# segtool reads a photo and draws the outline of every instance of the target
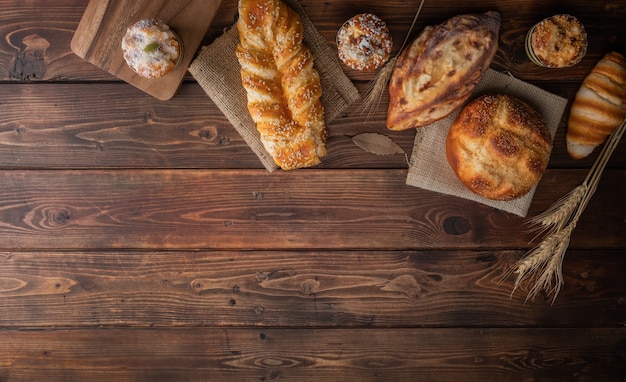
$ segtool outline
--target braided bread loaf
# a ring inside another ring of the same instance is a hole
[[[238,5],[239,17],[237,24],[240,40],[236,53],[241,69],[242,83],[247,93],[248,109],[260,134],[261,141],[278,166],[285,170],[307,167],[319,164],[326,153],[326,131],[323,106],[320,100],[322,89],[318,73],[313,67],[313,57],[310,50],[302,43],[303,33],[303,26],[299,15],[280,0],[240,0]]]

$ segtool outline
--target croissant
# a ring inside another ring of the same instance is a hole
[[[609,52],[600,60],[584,80],[576,94],[570,110],[566,139],[568,154],[575,159],[580,159],[589,155],[595,148],[603,143],[606,139],[626,117],[626,59],[618,52]]]
[[[326,154],[326,141],[327,133],[325,123],[324,108],[320,100],[322,89],[318,72],[314,69],[312,52],[302,43],[303,33],[303,25],[299,15],[280,0],[240,0],[238,4],[239,16],[237,24],[240,41],[236,50],[236,55],[241,66],[241,80],[247,94],[247,107],[260,135],[260,140],[277,165],[283,169],[288,170],[317,165]]]

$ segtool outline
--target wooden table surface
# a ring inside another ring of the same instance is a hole
[[[597,190],[575,230],[563,264],[564,286],[553,305],[548,294],[525,302],[530,283],[512,293],[514,277],[506,274],[533,245],[524,219],[483,205],[405,185],[408,165],[404,155],[377,156],[357,147],[350,137],[368,131],[386,135],[410,154],[415,131],[391,132],[385,126],[387,94],[369,119],[354,105],[329,125],[328,156],[320,167],[270,174],[190,74],[172,100],[157,100],[73,55],[69,45],[88,0],[0,1],[0,298],[0,381],[329,381],[540,381],[617,381],[626,379],[626,144],[622,141],[611,158]],[[498,10],[503,18],[498,51],[491,67],[571,100],[585,75],[609,49],[626,53],[626,1],[568,1],[492,0],[462,4],[449,0],[427,1],[413,33],[458,14]],[[579,66],[556,70],[538,68],[524,56],[523,38],[531,24],[556,13],[571,13],[583,21],[589,35],[589,52]],[[341,23],[358,12],[373,12],[388,23],[396,51],[408,30],[419,1],[383,1],[302,0],[301,5],[334,50],[334,37]],[[533,217],[582,182],[598,153],[576,162],[565,151],[566,111],[557,133],[548,171],[539,185],[528,215]],[[236,20],[236,0],[224,0],[202,45],[209,44]],[[342,68],[363,93],[376,73],[360,73]]]

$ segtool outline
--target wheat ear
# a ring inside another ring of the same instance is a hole
[[[540,233],[548,231],[547,236],[562,228],[567,222],[569,216],[572,216],[575,210],[579,205],[584,196],[588,190],[587,184],[583,183],[562,197],[545,211],[542,213],[528,220],[526,224],[530,225],[532,231],[540,231]]]
[[[370,116],[372,111],[378,108],[380,101],[388,83],[399,54],[402,52],[409,39],[424,4],[426,0],[421,0],[420,4],[414,16],[413,20],[401,46],[394,57],[389,60],[377,74],[373,81],[371,81],[366,90],[360,107],[362,115],[365,111]]]
[[[599,181],[611,155],[617,146],[626,129],[626,120],[624,120],[610,136],[595,161],[582,184],[557,201],[543,213],[529,220],[529,224],[536,225],[538,230],[548,230],[542,241],[515,264],[514,272],[518,274],[513,287],[512,295],[523,281],[534,276],[534,284],[528,292],[526,300],[533,299],[541,290],[552,296],[553,304],[563,284],[562,265],[563,259],[569,245],[571,235],[579,219],[597,188]]]

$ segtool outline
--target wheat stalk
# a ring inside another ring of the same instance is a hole
[[[535,229],[547,232],[542,241],[515,264],[513,272],[517,273],[512,293],[520,286],[523,281],[534,276],[534,284],[527,294],[526,302],[529,299],[533,300],[539,292],[543,291],[552,296],[553,304],[563,284],[562,265],[563,259],[569,245],[571,235],[580,217],[597,188],[600,178],[609,159],[619,142],[626,129],[626,120],[624,120],[618,128],[611,134],[599,155],[594,162],[583,183],[561,198],[545,211],[528,221],[529,225],[539,226]]]
[[[425,1],[426,0],[421,0],[420,4],[415,14],[411,25],[400,48],[397,52],[383,67],[377,74],[373,81],[369,84],[362,102],[360,106],[362,113],[367,111],[369,118],[371,111],[377,109],[385,89],[393,71],[398,56],[403,50],[408,41]]]
[[[367,111],[367,118],[371,117],[371,112],[379,107],[381,99],[392,73],[398,57],[396,55],[389,60],[377,74],[375,78],[368,86],[365,92],[365,95],[360,106],[361,114]]]
[[[522,282],[533,274],[539,274],[535,279],[534,285],[527,294],[526,301],[533,300],[540,291],[546,291],[553,294],[553,298],[552,302],[554,302],[562,285],[562,262],[570,240],[571,234],[576,224],[570,224],[563,229],[548,236],[534,249],[529,252],[526,257],[519,262],[517,270],[518,275],[514,285],[514,291],[519,287]]]
[[[557,201],[552,206],[542,213],[528,220],[527,225],[536,226],[531,229],[543,232],[548,231],[548,235],[553,233],[560,229],[566,224],[568,220],[567,218],[573,214],[588,190],[587,184],[583,183],[575,188]]]

